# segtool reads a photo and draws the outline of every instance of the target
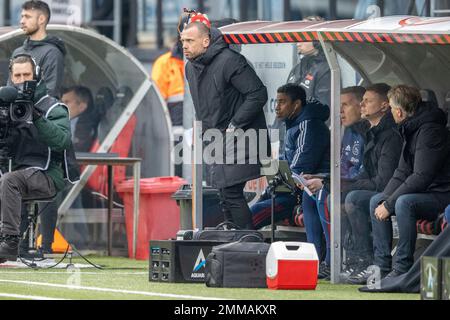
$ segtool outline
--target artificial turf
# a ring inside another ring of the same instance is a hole
[[[277,291],[265,289],[235,289],[209,288],[202,284],[161,283],[148,281],[148,262],[131,260],[123,258],[88,257],[92,262],[104,266],[105,270],[98,270],[93,268],[76,270],[54,269],[47,270],[41,269],[36,270],[28,269],[12,269],[0,268],[0,294],[4,294],[46,297],[50,298],[82,300],[86,299],[107,300],[138,300],[143,299],[158,300],[173,299],[180,300],[184,297],[158,296],[157,294],[169,294],[207,298],[250,300],[419,300],[419,294],[378,294],[359,293],[358,286],[346,285],[336,285],[321,281],[315,291],[287,291],[281,290]],[[76,285],[83,287],[98,288],[102,291],[92,291],[87,288],[80,289],[51,287],[41,285],[47,284]],[[109,289],[125,291],[138,291],[136,292],[108,292]],[[28,283],[20,283],[2,282],[1,280],[12,281],[22,281]],[[78,258],[73,261],[80,264],[85,262]],[[0,299],[13,299],[10,297],[0,297]],[[157,295],[145,295],[146,292]]]

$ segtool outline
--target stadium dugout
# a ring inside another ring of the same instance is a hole
[[[406,84],[421,88],[424,100],[437,101],[440,108],[448,109],[450,66],[450,17],[428,18],[409,16],[392,16],[365,20],[347,20],[316,22],[304,21],[282,22],[258,21],[235,24],[221,28],[227,43],[241,46],[241,51],[253,65],[257,73],[268,88],[269,96],[269,104],[265,110],[268,125],[273,127],[275,117],[274,108],[276,88],[286,82],[289,71],[296,61],[296,54],[293,43],[319,41],[325,53],[332,73],[331,116],[332,147],[331,190],[332,283],[338,283],[341,263],[340,215],[340,165],[341,139],[340,108],[334,106],[340,106],[340,88],[353,85],[367,85],[383,82],[393,85]],[[418,228],[422,238],[433,239],[440,232],[439,221],[429,222],[419,221]],[[274,150],[278,150],[278,146],[272,141],[275,146]]]

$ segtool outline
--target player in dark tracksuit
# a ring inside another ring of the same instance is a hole
[[[330,132],[325,123],[328,119],[330,114],[329,107],[315,100],[306,100],[306,95],[301,86],[293,84],[287,84],[278,89],[276,113],[278,118],[286,122],[286,137],[283,152],[279,159],[288,161],[291,171],[297,174],[305,173],[306,174],[329,173],[330,167]],[[321,250],[322,234],[326,234],[327,224],[324,218],[319,217],[317,205],[320,202],[303,193],[304,214],[305,224],[308,242],[314,243],[319,253]],[[290,217],[297,202],[297,198],[289,193],[276,194],[275,209],[276,220],[281,220]],[[254,227],[259,228],[270,223],[271,213],[271,199],[264,198],[251,207]]]

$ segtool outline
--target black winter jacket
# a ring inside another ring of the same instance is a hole
[[[439,193],[450,192],[450,133],[446,127],[447,120],[444,112],[440,109],[434,106],[422,103],[419,108],[416,114],[402,122],[399,127],[400,132],[404,140],[399,166],[383,192],[386,198],[385,207],[392,214],[395,210],[395,202],[401,195],[414,193],[435,192]]]
[[[17,48],[13,53],[12,58],[20,54],[28,54],[32,56],[41,69],[41,76],[47,87],[49,95],[58,98],[61,96],[61,90],[63,83],[65,63],[64,62],[64,58],[66,54],[65,44],[62,40],[49,34],[43,41],[34,41],[27,38],[21,47]]]
[[[211,28],[211,43],[206,52],[193,60],[188,62],[186,66],[186,75],[196,113],[197,120],[202,121],[203,132],[209,129],[219,129],[223,134],[231,123],[235,128],[246,130],[253,129],[257,130],[259,139],[259,130],[264,128],[267,136],[267,127],[263,110],[267,100],[267,92],[266,88],[248,63],[244,56],[230,49],[219,29]],[[261,145],[258,145],[257,159],[252,158],[250,163],[249,146],[247,143],[245,149],[245,164],[212,164],[212,180],[215,187],[222,188],[231,186],[261,177],[260,169],[259,154]],[[267,140],[266,151],[270,157],[270,145]],[[254,141],[252,147],[258,144]]]
[[[366,134],[366,140],[364,148],[363,165],[363,172],[354,178],[356,181],[350,185],[350,190],[369,190],[382,192],[386,186],[398,165],[401,151],[402,139],[397,129],[391,113],[389,112],[383,117],[378,125],[369,129]]]
[[[295,83],[301,85],[305,90],[308,98],[313,98],[329,106],[331,101],[331,73],[325,56],[322,50],[319,48],[319,53],[316,55],[303,56],[300,61],[291,71],[288,77],[287,83]]]

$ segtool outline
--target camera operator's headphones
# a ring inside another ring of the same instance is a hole
[[[9,68],[10,74],[12,71],[12,67],[14,63],[15,60],[20,57],[25,57],[29,58],[32,64],[33,70],[33,79],[37,81],[38,82],[40,82],[41,78],[41,69],[34,58],[30,55],[25,53],[15,55],[10,61]]]

